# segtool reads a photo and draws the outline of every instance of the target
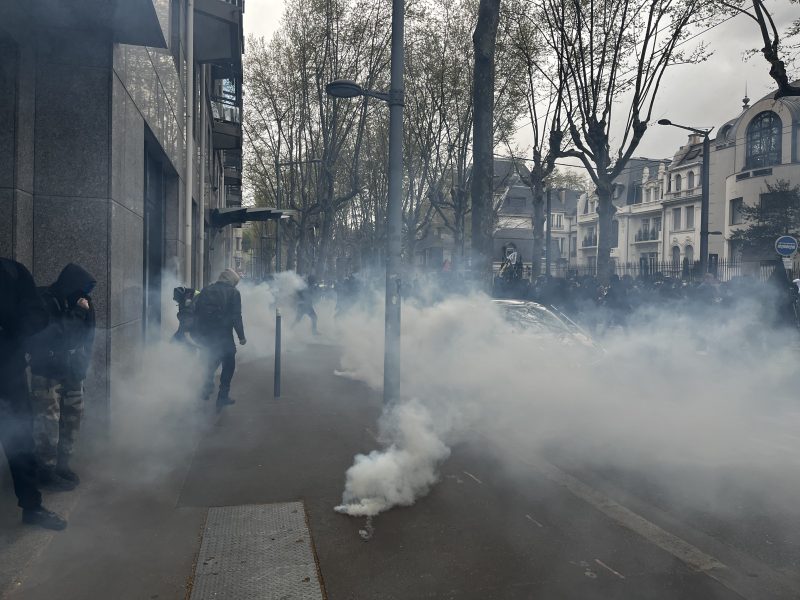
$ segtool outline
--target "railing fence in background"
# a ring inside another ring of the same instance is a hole
[[[618,263],[614,265],[614,273],[620,277],[629,276],[633,278],[654,279],[671,278],[690,282],[702,280],[703,276],[699,261],[690,262],[686,261],[678,262],[645,260],[640,262],[630,263]],[[729,281],[734,278],[746,276],[756,278],[762,281],[767,280],[773,272],[775,267],[775,262],[756,262],[729,260],[722,260],[709,262],[709,271],[720,281]],[[597,274],[595,265],[584,265],[580,266],[564,264],[559,264],[551,266],[551,275],[555,277],[567,278],[571,277],[594,276]],[[792,279],[795,275],[790,270],[789,275]]]

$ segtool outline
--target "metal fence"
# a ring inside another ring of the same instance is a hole
[[[685,261],[679,262],[645,260],[634,263],[615,263],[613,267],[616,274],[620,277],[629,276],[633,278],[654,279],[672,278],[687,281],[700,281],[703,277],[699,261],[691,262]],[[731,260],[710,261],[708,270],[720,281],[729,281],[734,278],[743,276],[755,278],[765,282],[773,272],[775,267],[775,262],[766,261],[758,262]],[[584,265],[580,266],[565,264],[551,265],[551,276],[564,278],[586,276],[596,276],[596,265]],[[790,278],[795,276],[789,271]]]

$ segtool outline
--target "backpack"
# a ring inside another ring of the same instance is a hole
[[[225,328],[226,320],[227,296],[226,291],[222,285],[213,284],[203,289],[194,301],[193,311],[195,331],[201,335],[210,334]]]

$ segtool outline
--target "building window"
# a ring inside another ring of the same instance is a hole
[[[694,263],[694,259],[693,248],[691,245],[687,245],[685,249],[685,261],[691,265]]]
[[[694,205],[686,207],[686,229],[690,229],[694,228],[694,223],[695,209]]]
[[[756,168],[779,164],[781,160],[781,137],[782,123],[777,114],[771,111],[764,111],[756,116],[748,125],[746,139],[746,163],[745,168]]]
[[[730,200],[730,225],[738,225],[743,223],[743,213],[742,215],[743,198],[740,197]]]
[[[563,214],[561,213],[557,213],[553,215],[553,228],[556,229],[562,229],[563,227]]]
[[[680,262],[680,248],[677,246],[673,246],[672,251],[672,263],[675,264],[679,264]]]
[[[681,208],[679,207],[673,209],[672,213],[673,217],[673,224],[672,231],[681,230]]]
[[[675,178],[675,190],[676,192],[680,192],[682,188],[682,179],[681,175],[676,175]]]
[[[693,172],[689,172],[687,178],[687,189],[693,189],[695,186],[695,176]]]
[[[612,220],[611,243],[611,248],[618,248],[619,230],[619,222],[616,220]]]
[[[653,218],[653,222],[652,231],[655,232],[656,240],[660,236],[662,225],[662,220],[660,216]]]

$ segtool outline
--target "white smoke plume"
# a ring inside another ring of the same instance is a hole
[[[740,485],[774,474],[773,490],[800,492],[800,479],[795,475],[800,439],[791,433],[800,429],[800,412],[796,407],[797,373],[795,352],[787,338],[766,332],[758,305],[744,305],[719,321],[691,306],[675,309],[665,306],[640,312],[626,329],[611,329],[601,338],[602,351],[574,337],[518,328],[507,321],[488,297],[478,294],[448,298],[430,307],[404,302],[402,337],[402,394],[407,399],[384,414],[381,423],[383,449],[357,456],[347,473],[342,505],[336,510],[353,515],[373,515],[397,505],[407,506],[430,489],[452,445],[477,436],[490,439],[501,456],[519,452],[547,452],[575,457],[587,464],[635,469],[644,472],[689,467],[695,473],[702,472],[709,489],[720,491],[714,502],[723,503],[725,486]],[[354,311],[340,318],[339,336],[343,349],[340,374],[359,380],[378,390],[382,386],[383,318],[381,303],[376,301],[373,311]],[[672,489],[675,496],[689,496],[687,489]]]
[[[438,479],[437,468],[440,463],[449,457],[450,450],[439,438],[429,411],[417,401],[411,401],[394,407],[387,412],[381,421],[381,435],[392,441],[383,451],[373,451],[366,455],[360,454],[355,457],[353,465],[347,471],[343,503],[335,508],[336,511],[354,516],[374,516],[394,506],[410,506],[418,496],[426,494],[430,488]]]

